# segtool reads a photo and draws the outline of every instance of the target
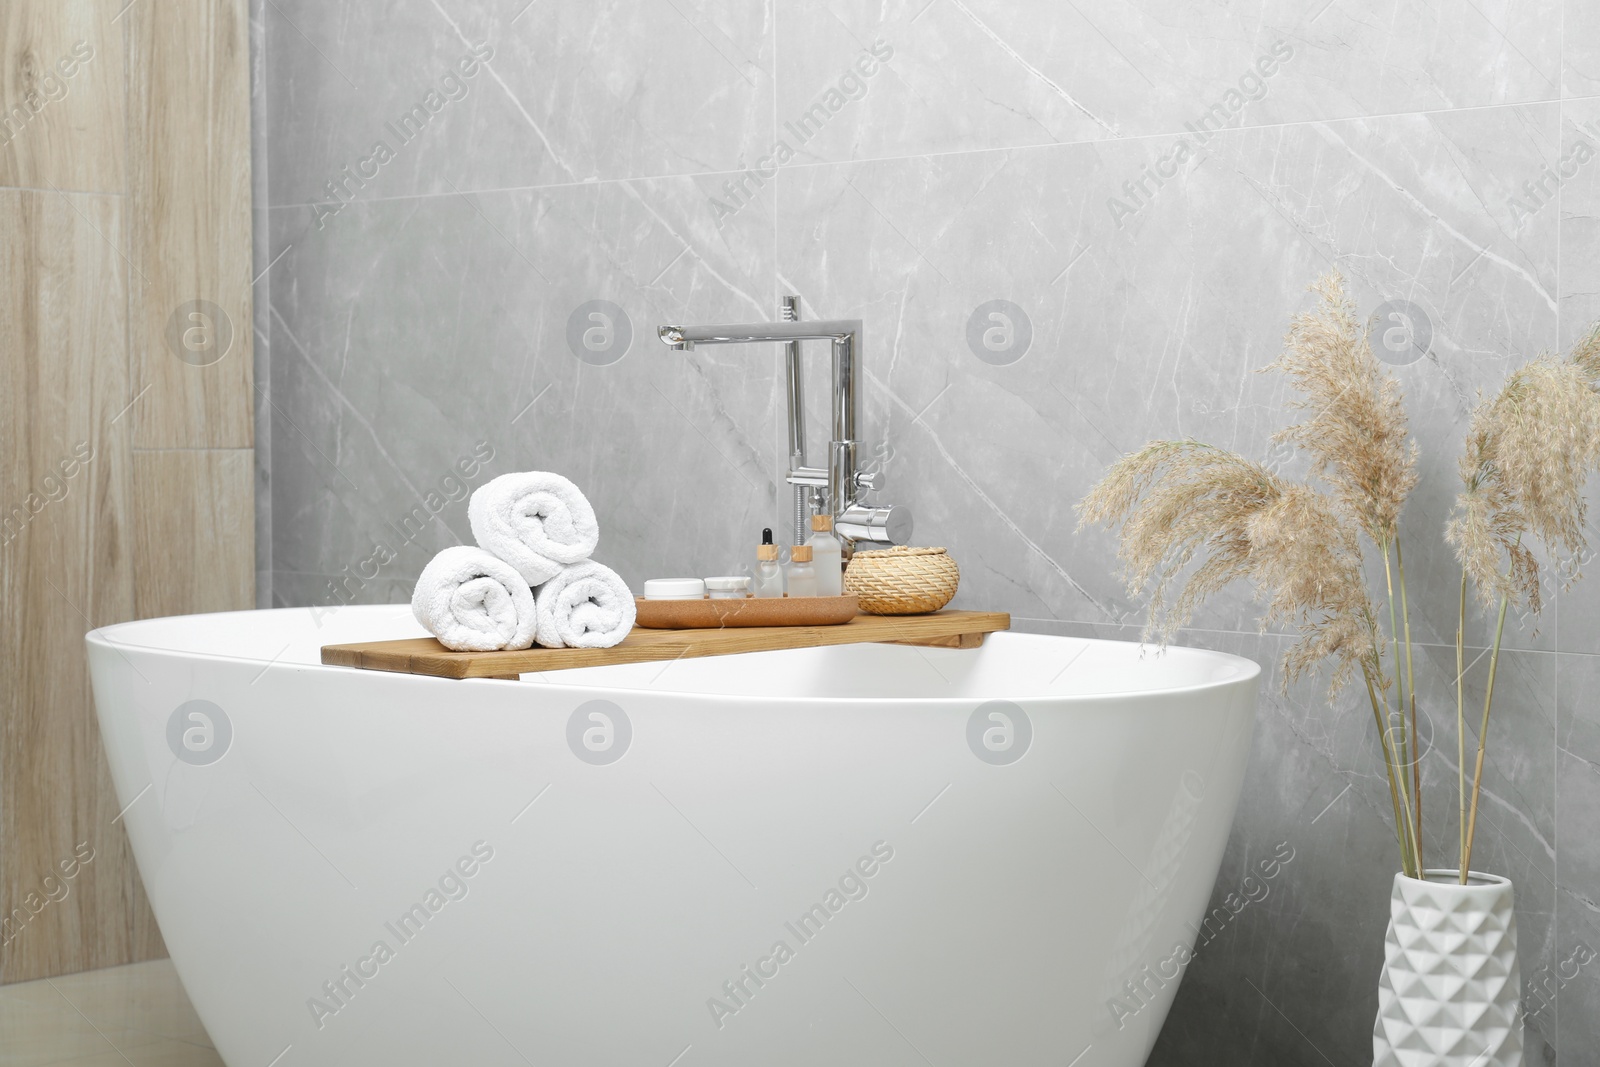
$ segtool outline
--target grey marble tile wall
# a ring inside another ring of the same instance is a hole
[[[586,487],[604,521],[598,555],[629,579],[738,570],[764,524],[786,531],[779,354],[731,347],[671,354],[653,338],[660,322],[771,319],[781,294],[798,293],[808,315],[865,320],[865,429],[895,500],[915,507],[920,543],[946,544],[964,567],[960,606],[1006,608],[1027,629],[1137,637],[1141,606],[1117,583],[1112,539],[1076,530],[1072,507],[1111,459],[1153,437],[1194,436],[1301,470],[1270,438],[1289,418],[1283,381],[1261,373],[1316,276],[1339,268],[1406,392],[1423,458],[1405,542],[1431,740],[1422,761],[1434,856],[1450,851],[1457,762],[1447,687],[1454,670],[1455,567],[1438,534],[1455,494],[1455,458],[1476,396],[1533,354],[1571,344],[1600,310],[1600,16],[1579,0],[1490,5],[1472,0],[1268,0],[1260,4],[1014,0],[506,2],[483,0],[272,0],[257,15],[264,73],[257,132],[270,181],[259,217],[258,329],[271,366],[260,393],[271,600],[286,605],[403,600],[430,553],[468,538],[464,499],[473,486],[509,469],[556,468]],[[1394,847],[1370,714],[1310,683],[1266,693],[1239,816],[1216,891],[1220,904],[1250,864],[1286,841],[1296,854],[1267,899],[1249,909],[1190,966],[1152,1065],[1367,1063]],[[1508,634],[1478,857],[1517,880],[1531,1063],[1593,1064],[1600,1044],[1600,964],[1572,969],[1579,947],[1600,947],[1599,585],[1590,579]],[[1246,589],[1211,603],[1184,638],[1275,664],[1285,639],[1256,631]],[[1405,301],[1409,321],[1378,314]]]

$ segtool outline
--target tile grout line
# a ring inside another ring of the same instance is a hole
[[[977,147],[941,151],[787,163],[779,171],[853,166],[965,157],[987,154],[1099,147],[1190,137],[1188,130],[1170,130],[1124,137]],[[1554,98],[1461,107],[1315,118],[1276,123],[1231,126],[1212,131],[1211,137],[1342,123],[1360,123],[1463,114],[1508,109],[1558,105],[1566,101]],[[482,189],[461,189],[463,195],[488,195],[544,191],[739,175],[750,172],[749,166],[716,169],[616,176],[575,181],[500,186]],[[349,203],[374,204],[443,198],[459,194],[448,191],[430,191],[367,198]],[[261,205],[260,210],[306,209],[320,205],[321,201],[291,202]],[[1576,101],[1600,101],[1599,95],[1572,98]]]
[[[134,1067],[133,1062],[119,1046],[108,1038],[92,1020],[69,998],[60,989],[50,977],[43,980],[69,1005],[98,1036],[110,1046],[113,1051],[132,1067]]]
[[[1548,943],[1550,957],[1545,960],[1545,965],[1554,967],[1561,933],[1560,865],[1561,835],[1559,806],[1561,767],[1561,695],[1560,620],[1562,595],[1561,584],[1557,582],[1553,590],[1551,627],[1552,639],[1558,654],[1552,669],[1552,698],[1553,710],[1551,782],[1551,878],[1553,889],[1552,936]],[[1557,303],[1555,318],[1555,352],[1562,351],[1563,334],[1562,237],[1564,229],[1564,182],[1558,182],[1555,191],[1555,295]],[[1565,3],[1560,10],[1561,25],[1558,37],[1557,91],[1558,95],[1555,137],[1553,148],[1559,167],[1562,138],[1565,128]],[[1559,984],[1553,995],[1554,1028],[1559,1046],[1561,993]]]

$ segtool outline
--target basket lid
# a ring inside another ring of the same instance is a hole
[[[858,557],[864,556],[873,557],[890,557],[943,555],[947,554],[945,547],[923,547],[901,546],[897,545],[885,550],[867,550],[854,553]]]

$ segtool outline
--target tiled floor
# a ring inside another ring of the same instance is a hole
[[[0,986],[0,1067],[224,1067],[189,1002],[169,960],[160,960],[39,981]]]

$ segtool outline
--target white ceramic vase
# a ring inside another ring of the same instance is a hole
[[[1468,884],[1460,885],[1458,870],[1427,870],[1425,880],[1395,875],[1373,1040],[1374,1067],[1523,1067],[1523,1026],[1520,1011],[1521,990],[1512,882],[1502,877],[1471,872]]]

